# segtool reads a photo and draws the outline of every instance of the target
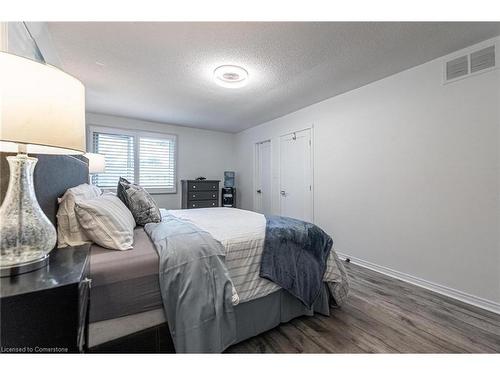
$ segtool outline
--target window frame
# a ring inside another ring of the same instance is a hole
[[[88,125],[87,140],[87,148],[88,152],[95,153],[93,139],[93,135],[95,132],[100,133],[106,133],[110,134],[132,136],[134,144],[134,182],[141,185],[140,176],[140,137],[170,140],[174,142],[174,167],[173,188],[162,187],[158,188],[153,188],[143,187],[151,194],[176,194],[178,182],[177,179],[178,174],[177,170],[178,164],[178,138],[177,134],[149,131],[135,130],[95,125]],[[102,188],[102,190],[109,191],[116,191],[116,188]]]

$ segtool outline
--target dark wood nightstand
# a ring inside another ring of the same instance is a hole
[[[89,245],[78,246],[52,250],[50,257],[49,266],[29,273],[11,277],[0,278],[1,337],[0,351],[4,353],[51,353],[82,352],[86,351],[88,342],[88,322],[89,300],[91,282],[89,278]]]

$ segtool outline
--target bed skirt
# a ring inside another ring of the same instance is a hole
[[[174,353],[173,345],[167,328],[166,322],[151,320],[151,315],[147,312],[125,317],[92,323],[89,328],[90,344],[89,352],[102,353]],[[311,316],[315,313],[329,316],[329,291],[325,284],[320,295],[314,304],[312,309],[308,309],[297,299],[284,290],[281,289],[269,295],[235,306],[237,337],[235,344],[265,332],[281,324],[300,316]],[[135,321],[135,327],[141,327],[140,331],[130,332],[131,321]],[[113,338],[107,342],[102,340],[106,338]],[[153,324],[148,326],[149,321]]]

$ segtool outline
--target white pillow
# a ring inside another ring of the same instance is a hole
[[[126,250],[132,248],[133,240],[133,234],[136,223],[130,211],[120,199],[112,193],[108,193],[96,198],[88,200],[77,200],[75,206],[76,215],[80,224],[85,230],[89,238],[94,242],[103,247],[116,250]]]
[[[74,246],[78,246],[91,241],[89,237],[85,233],[83,229],[80,225],[76,217],[75,208],[75,201],[80,200],[96,198],[102,194],[101,190],[97,186],[86,184],[82,184],[72,188],[68,189],[62,197],[58,199],[59,203],[59,206],[57,214],[58,238],[58,247]]]

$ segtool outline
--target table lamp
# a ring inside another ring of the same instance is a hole
[[[7,156],[10,172],[9,185],[0,210],[0,275],[4,276],[31,271],[47,264],[49,252],[55,247],[57,235],[54,227],[42,210],[37,201],[34,188],[33,175],[37,159],[27,154],[83,154],[85,150],[85,103],[84,86],[77,79],[52,66],[4,52],[0,52],[0,152],[17,152],[16,156]]]
[[[93,183],[91,174],[92,175],[105,172],[105,167],[106,165],[105,160],[105,156],[101,154],[93,153],[87,153],[83,156],[88,159],[89,171],[89,184]]]
[[[83,156],[88,159],[89,163],[88,162],[89,168],[89,174],[93,174],[106,172],[105,171],[105,156],[101,154],[93,153],[87,153]]]

